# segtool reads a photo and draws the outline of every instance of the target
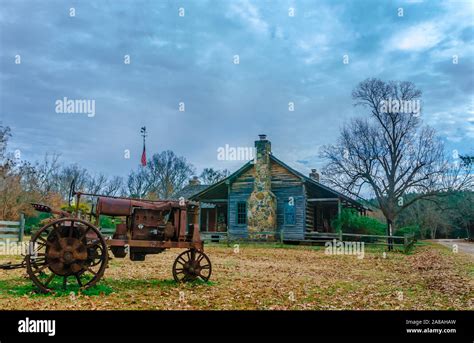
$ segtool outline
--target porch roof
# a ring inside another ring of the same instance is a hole
[[[188,185],[183,188],[176,194],[175,198],[178,199],[182,196],[185,200],[189,199],[195,195],[208,188],[209,188],[209,185],[203,185],[197,184],[199,185]]]

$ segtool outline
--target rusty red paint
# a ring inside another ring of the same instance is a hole
[[[204,253],[204,244],[200,237],[198,223],[188,223],[188,216],[197,220],[198,204],[190,201],[180,202],[172,200],[158,200],[154,201],[130,198],[105,196],[71,191],[76,197],[76,205],[73,213],[55,209],[39,204],[33,204],[34,208],[39,211],[51,213],[60,219],[53,219],[32,236],[31,243],[40,247],[40,258],[34,257],[32,252],[26,255],[25,262],[21,266],[26,266],[29,277],[42,292],[50,292],[49,283],[56,276],[63,278],[63,289],[68,286],[68,278],[75,278],[80,287],[86,288],[96,284],[102,276],[107,266],[109,247],[116,258],[124,258],[128,252],[131,260],[142,261],[147,254],[156,254],[172,248],[189,249],[185,252],[180,254],[173,265],[173,276],[177,282],[192,281],[199,278],[205,281],[209,279],[212,267],[209,259]],[[106,240],[97,227],[101,215],[105,215],[122,218],[122,223],[117,224],[113,238]],[[90,214],[90,220],[86,221],[79,212],[81,196],[97,196],[96,211]],[[50,271],[51,277],[41,279],[37,278],[38,272]],[[93,278],[86,283],[80,278],[88,272]],[[94,267],[99,268],[95,272]]]

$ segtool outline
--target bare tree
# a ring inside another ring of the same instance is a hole
[[[59,208],[68,197],[71,181],[75,180],[77,190],[108,195],[116,195],[124,192],[123,178],[119,177],[108,178],[104,174],[90,175],[87,170],[75,164],[64,166],[59,162],[60,154],[46,154],[43,161],[32,164],[28,161],[20,160],[11,154],[7,153],[7,146],[8,140],[11,136],[9,127],[0,126],[0,219],[17,219],[20,211],[33,216],[34,212],[29,202],[42,202]],[[143,180],[147,181],[146,173]]]
[[[448,159],[441,141],[437,138],[433,129],[422,125],[419,112],[413,110],[416,106],[400,106],[406,104],[413,104],[421,99],[421,93],[412,82],[386,82],[376,79],[367,79],[359,84],[351,94],[356,104],[369,110],[369,119],[354,119],[342,128],[340,136],[336,144],[323,147],[321,153],[329,162],[322,171],[326,182],[348,194],[358,196],[361,192],[369,190],[373,193],[387,221],[387,234],[392,235],[394,221],[401,211],[420,199],[438,195],[442,192],[446,192],[473,187],[472,164],[467,165],[462,163],[452,164]],[[409,193],[414,194],[407,200],[404,196]],[[399,106],[386,106],[395,101]]]
[[[11,135],[10,130],[11,129],[7,126],[0,125],[0,162],[4,161],[6,150],[8,140]]]
[[[230,175],[230,173],[227,169],[219,170],[215,170],[212,168],[204,168],[204,169],[200,175],[200,178],[203,184],[207,185],[211,185],[217,183],[225,178]]]
[[[13,159],[9,156],[8,157],[6,151],[8,141],[11,136],[11,131],[9,127],[0,125],[0,173],[5,174],[13,167],[14,163]]]
[[[154,154],[147,165],[148,179],[150,186],[150,191],[156,194],[157,197],[163,199],[170,199],[178,191],[183,188],[188,179],[193,175],[195,171],[192,164],[188,163],[184,157],[177,156],[174,152],[167,150],[158,154]]]
[[[46,154],[44,158],[42,163],[37,163],[35,168],[37,173],[36,175],[37,177],[40,189],[45,193],[55,192],[58,191],[58,186],[59,176],[61,168],[59,161],[60,155],[55,153],[53,154]]]
[[[90,177],[88,171],[84,168],[79,167],[76,163],[62,167],[60,171],[58,178],[58,187],[57,191],[63,199],[67,199],[69,192],[71,183],[74,179],[75,181],[76,190],[82,191],[86,191],[88,181]]]
[[[122,177],[115,176],[110,179],[103,190],[103,194],[109,196],[116,196],[120,195],[123,191],[124,182]]]
[[[88,193],[97,194],[102,194],[104,189],[107,185],[108,181],[107,177],[104,174],[100,173],[94,176],[90,175],[89,174],[85,181],[85,186],[86,190]]]
[[[141,167],[136,171],[131,171],[127,179],[127,189],[128,195],[132,197],[143,198],[146,196],[150,188],[149,178],[147,174],[147,170]]]

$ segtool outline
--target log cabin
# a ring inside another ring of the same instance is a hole
[[[199,222],[201,232],[227,232],[229,236],[236,238],[252,238],[264,233],[267,239],[279,239],[283,233],[284,240],[304,240],[307,234],[313,232],[334,232],[331,222],[340,215],[342,208],[352,208],[365,216],[369,208],[360,202],[344,195],[322,184],[315,169],[307,176],[295,170],[274,156],[271,151],[271,143],[265,135],[259,135],[259,139],[255,143],[255,158],[245,164],[239,169],[226,178],[213,185],[201,185],[198,178],[194,177],[189,184],[179,192],[178,197],[200,202]]]

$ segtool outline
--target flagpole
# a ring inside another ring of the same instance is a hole
[[[146,167],[147,160],[146,157],[146,137],[147,135],[145,126],[143,126],[140,131],[143,138],[143,149],[141,159],[141,166],[142,168]],[[139,194],[140,200],[141,198],[141,194]]]
[[[147,135],[146,132],[146,128],[145,126],[141,128],[141,132],[143,139],[143,145],[145,148],[145,140]]]
[[[143,150],[142,155],[141,164],[143,167],[146,166],[146,138],[147,134],[146,132],[146,128],[145,126],[141,128],[141,134],[143,138]]]

